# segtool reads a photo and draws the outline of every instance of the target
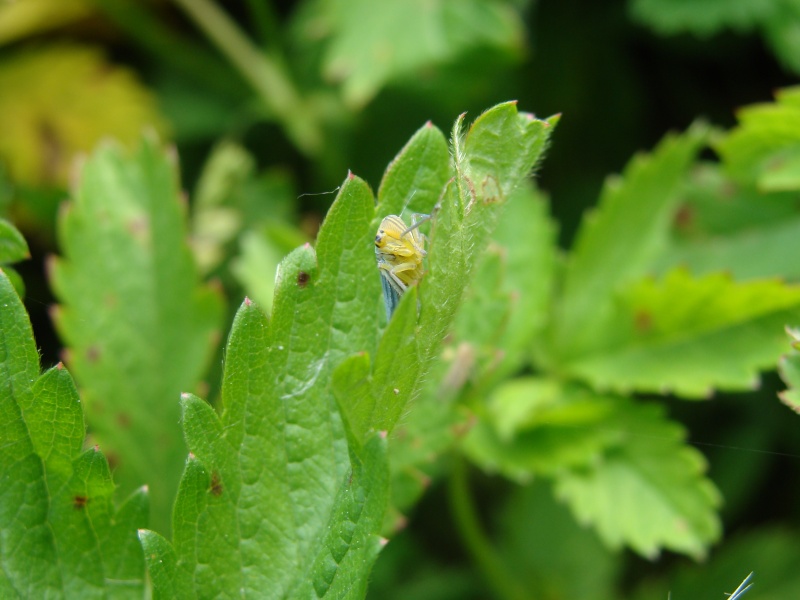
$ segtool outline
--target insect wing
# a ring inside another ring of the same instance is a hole
[[[401,293],[396,284],[391,280],[391,276],[386,270],[382,269],[380,270],[381,278],[381,282],[387,317],[387,320],[389,320],[398,306],[401,298]]]

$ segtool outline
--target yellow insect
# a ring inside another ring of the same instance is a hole
[[[419,230],[419,225],[429,219],[428,215],[413,214],[411,227],[407,227],[404,221],[398,215],[389,215],[382,220],[375,238],[375,249],[377,264],[380,274],[387,314],[387,319],[391,317],[398,304],[403,293],[423,277],[423,259],[426,255],[425,246],[425,237]]]

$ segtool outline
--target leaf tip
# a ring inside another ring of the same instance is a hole
[[[389,542],[390,540],[387,538],[383,537],[379,537],[379,544],[381,547],[382,548],[386,546]]]
[[[64,370],[64,365],[62,361],[59,361],[56,366],[55,368],[60,371]]]
[[[245,296],[243,303],[244,305],[248,307],[252,306],[253,302],[252,301],[249,297]]]
[[[352,171],[348,170],[347,178],[349,182],[350,181],[354,180],[356,177],[353,173]]]
[[[377,432],[381,439],[387,439],[388,435],[388,431],[384,430]]]

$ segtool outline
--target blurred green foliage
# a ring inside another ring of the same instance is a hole
[[[800,380],[797,345],[800,224],[800,93],[796,87],[800,7],[788,0],[622,0],[597,3],[514,0],[304,0],[297,2],[183,0],[25,0],[0,4],[0,264],[15,288],[23,292],[46,369],[64,358],[83,399],[90,440],[107,453],[120,501],[144,483],[150,487],[150,527],[169,538],[170,511],[184,459],[183,428],[195,454],[186,462],[181,501],[214,502],[228,452],[199,450],[220,424],[207,405],[186,395],[183,427],[178,394],[196,391],[216,404],[225,394],[220,367],[224,334],[245,294],[271,315],[282,292],[275,270],[290,251],[315,239],[324,216],[349,170],[375,186],[395,155],[376,197],[386,212],[429,211],[445,194],[451,159],[458,169],[461,198],[471,182],[482,182],[477,194],[509,200],[490,239],[450,220],[459,253],[429,255],[430,285],[419,290],[421,332],[414,330],[412,293],[378,345],[323,368],[349,425],[351,454],[336,437],[337,477],[353,465],[353,496],[336,496],[332,531],[347,531],[354,506],[369,506],[363,521],[374,529],[381,511],[359,497],[388,459],[392,489],[382,533],[392,539],[377,561],[368,593],[375,598],[596,597],[697,597],[732,590],[750,570],[756,570],[754,597],[792,597],[799,583],[790,566],[800,558],[789,541],[798,528],[797,493],[781,485],[799,466],[798,423],[785,404],[797,411]],[[73,534],[88,556],[114,537],[113,511],[143,527],[143,492],[115,510],[105,459],[73,447],[83,429],[64,429],[72,444],[63,461],[36,441],[51,418],[29,408],[37,392],[23,388],[6,420],[30,427],[17,446],[31,468],[35,515],[3,532],[3,552],[17,532],[55,524],[40,564],[44,588],[69,592],[52,569]],[[510,98],[539,114],[564,114],[535,186],[525,183],[513,189],[485,174],[531,167],[512,139],[470,141],[457,130],[449,148],[435,128]],[[103,569],[66,568],[98,594],[140,596],[142,558],[126,531]],[[168,570],[150,574],[163,587],[172,559],[181,573],[196,518],[171,545],[154,532],[141,535],[146,547],[163,557]],[[24,313],[3,305],[4,343],[27,348],[24,372],[36,379],[29,332],[5,335]],[[77,401],[68,384],[48,401],[72,415]],[[402,371],[402,403],[378,394],[395,377],[389,366]],[[79,511],[72,488],[82,482],[99,499]],[[392,428],[386,457],[371,439],[371,427]],[[2,497],[1,519],[12,518],[9,506],[26,506],[14,489]],[[710,558],[705,567],[676,556],[656,561],[661,549]],[[362,266],[371,295],[378,282],[369,247]],[[378,297],[359,326],[384,326]],[[51,482],[69,481],[47,507],[39,497]],[[97,535],[76,533],[99,510]],[[446,302],[465,274],[463,304]],[[489,242],[473,270],[462,259]],[[41,309],[55,298],[57,331]],[[40,380],[70,378],[60,368],[47,371]],[[323,562],[314,564],[317,583],[330,577]],[[230,355],[260,352],[252,340]],[[83,479],[81,468],[92,458],[99,466]],[[44,258],[62,256],[45,276]],[[311,258],[301,249],[285,265]],[[788,387],[767,374],[777,366]],[[625,545],[649,560],[618,551]]]

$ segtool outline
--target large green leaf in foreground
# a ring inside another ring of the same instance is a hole
[[[352,249],[369,248],[373,203],[371,192],[364,182],[349,176],[319,234],[316,253],[309,245],[298,249],[281,263],[271,323],[248,299],[239,311],[228,343],[222,397],[224,409],[221,419],[201,399],[184,397],[184,427],[190,454],[174,511],[174,571],[166,573],[172,551],[156,533],[142,532],[142,538],[157,593],[162,597],[238,596],[242,593],[265,597],[308,597],[311,585],[318,596],[340,596],[366,586],[352,579],[361,565],[370,565],[381,545],[377,536],[385,509],[387,492],[384,442],[378,436],[367,443],[361,456],[350,459],[338,410],[329,390],[332,370],[350,348],[374,351],[377,335],[374,319],[379,283],[374,276],[374,256]],[[374,316],[372,322],[361,318],[367,310]]]
[[[106,460],[97,447],[81,452],[85,434],[80,401],[70,376],[60,363],[40,376],[38,356],[30,324],[21,302],[5,274],[0,271],[0,376],[0,598],[142,598],[144,591],[144,564],[141,549],[136,542],[136,529],[147,521],[147,493],[141,488],[116,512],[112,501],[114,487]]]
[[[126,156],[119,147],[103,146],[85,164],[72,203],[62,215],[59,232],[64,257],[53,264],[53,286],[62,303],[56,313],[56,324],[69,349],[67,360],[81,388],[87,409],[87,419],[97,440],[113,454],[116,474],[124,491],[148,482],[152,493],[154,525],[163,531],[168,530],[170,509],[186,453],[180,428],[180,394],[196,387],[210,356],[222,312],[218,294],[200,285],[186,240],[185,207],[180,201],[175,165],[153,140],[145,139],[134,156]]]
[[[491,131],[508,144],[473,144],[471,155],[484,157],[483,172],[460,159],[458,173],[450,163],[444,136],[430,124],[422,127],[391,165],[382,184],[377,215],[369,186],[350,174],[320,230],[315,250],[307,245],[294,251],[280,265],[271,321],[247,299],[237,315],[227,347],[221,418],[202,399],[184,396],[184,429],[190,453],[174,510],[174,545],[149,530],[139,534],[158,597],[239,597],[243,594],[270,598],[363,597],[370,568],[381,546],[378,535],[389,499],[385,431],[392,428],[426,372],[430,359],[452,321],[476,256],[502,197],[534,165],[552,128],[508,103],[484,113],[466,135],[467,142]],[[399,213],[412,196],[429,203],[415,208],[434,212],[429,271],[419,288],[409,290],[379,340],[383,309],[373,247],[376,223],[388,212]],[[508,152],[525,153],[515,158],[515,166],[491,174],[493,195],[461,191],[482,189],[465,182],[486,171],[493,151],[500,166],[509,164]]]

